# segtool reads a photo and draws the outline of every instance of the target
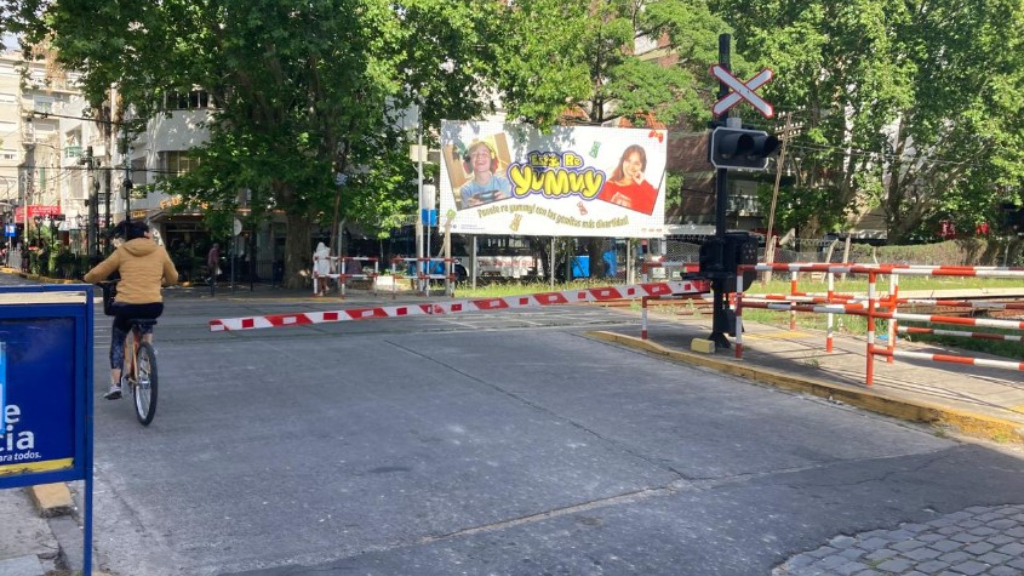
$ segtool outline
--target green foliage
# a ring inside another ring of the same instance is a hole
[[[507,18],[506,32],[497,51],[497,82],[510,117],[519,118],[545,129],[557,124],[567,109],[578,117],[585,115],[587,123],[602,123],[620,116],[637,125],[645,125],[652,116],[667,125],[691,124],[709,119],[708,94],[698,90],[709,66],[717,60],[717,34],[729,28],[701,2],[678,2],[667,0],[636,2],[617,0],[597,4],[580,0],[527,0],[515,2]],[[633,51],[637,37],[657,39],[664,35],[670,40],[666,48],[637,56]]]
[[[199,167],[183,178],[168,178],[160,184],[165,191],[182,195],[187,205],[204,205],[209,225],[220,233],[239,205],[240,195],[249,197],[250,220],[256,221],[279,209],[287,216],[286,275],[292,279],[308,257],[309,227],[315,223],[331,225],[343,216],[383,229],[407,211],[417,195],[407,154],[408,134],[393,129],[396,112],[417,102],[427,126],[443,117],[468,117],[479,114],[487,102],[487,95],[504,8],[498,3],[455,3],[436,0],[407,0],[399,4],[383,0],[161,0],[114,0],[98,4],[77,0],[22,0],[19,23],[31,44],[51,40],[65,66],[81,70],[89,101],[99,105],[113,84],[133,110],[138,125],[161,112],[163,96],[173,91],[187,92],[198,86],[209,92],[217,111],[205,122],[211,138],[192,152]],[[335,185],[337,174],[349,175],[347,186]]]
[[[993,238],[989,240],[970,238],[966,239],[918,245],[893,245],[874,248],[867,245],[858,244],[851,247],[850,261],[865,263],[898,263],[928,265],[969,266],[1021,266],[1024,253],[1024,242],[1018,239]]]
[[[920,7],[892,0],[858,0],[844,4],[819,0],[754,0],[740,4],[718,0],[711,3],[713,10],[736,27],[735,48],[751,60],[774,69],[777,78],[762,91],[780,112],[791,112],[799,133],[790,142],[789,152],[797,172],[797,187],[783,191],[780,205],[794,204],[795,197],[829,211],[831,221],[856,207],[858,201],[884,208],[890,242],[899,243],[946,213],[973,225],[988,217],[1010,187],[1019,186],[1024,173],[1024,100],[1019,93],[1024,81],[1024,53],[1020,31],[1024,15],[1019,0],[967,3],[954,0],[937,0]],[[828,202],[810,201],[808,197],[830,198]]]

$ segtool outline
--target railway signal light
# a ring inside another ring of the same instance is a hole
[[[711,133],[709,149],[710,161],[716,168],[757,171],[766,169],[769,156],[775,153],[779,146],[779,141],[777,137],[766,132],[739,128],[717,127]]]

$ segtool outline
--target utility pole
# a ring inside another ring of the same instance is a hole
[[[111,89],[108,93],[108,106],[101,108],[104,119],[101,123],[103,130],[105,155],[104,184],[104,204],[105,224],[108,230],[112,223],[111,210],[113,158],[113,132],[114,128],[113,113],[116,101],[115,94],[115,90]]]
[[[111,154],[109,146],[107,148],[107,161],[106,165],[108,168],[103,170],[104,176],[104,201],[105,225],[109,228],[111,224],[111,199],[112,181]]]
[[[86,188],[88,191],[87,201],[88,205],[87,238],[87,252],[90,258],[95,258],[98,254],[98,191],[99,183],[95,176],[94,170],[95,166],[95,160],[92,146],[87,146],[84,157],[79,161],[86,166],[88,183]]]
[[[792,113],[787,111],[784,131],[781,137],[781,147],[779,157],[776,166],[776,175],[770,209],[769,219],[767,226],[767,241],[765,255],[765,260],[768,265],[774,263],[775,250],[776,244],[774,230],[774,223],[778,197],[786,153],[787,145],[792,127]],[[767,270],[764,277],[765,282],[770,282],[772,278],[772,270]]]
[[[130,198],[133,187],[133,183],[130,176],[130,159],[127,127],[126,126],[124,136],[124,175],[123,186],[125,202],[125,221],[131,220]]]

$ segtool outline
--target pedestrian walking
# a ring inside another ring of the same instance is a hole
[[[207,264],[210,276],[208,280],[211,290],[211,295],[215,295],[215,290],[217,279],[220,274],[219,264],[220,254],[219,243],[214,242],[210,249],[207,256]]]

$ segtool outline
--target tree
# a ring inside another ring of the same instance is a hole
[[[525,0],[515,2],[498,56],[499,67],[498,82],[504,105],[511,117],[517,117],[544,130],[559,124],[581,124],[600,125],[622,117],[626,125],[693,126],[710,119],[709,91],[701,88],[709,67],[717,60],[717,37],[729,27],[709,10],[704,1],[642,0],[612,0],[596,3],[585,0]],[[592,262],[602,262],[602,255],[596,239],[589,240],[587,250]],[[637,43],[652,44],[665,39],[659,49],[637,55]],[[535,251],[545,252],[542,244]]]
[[[885,214],[890,244],[910,238],[921,225],[954,206],[991,206],[998,186],[1021,181],[1024,164],[1020,151],[1023,102],[1016,95],[1024,79],[1024,53],[1018,31],[1024,17],[1018,1],[1000,0],[978,4],[947,0],[929,0],[912,3],[893,0],[861,0],[845,4],[820,1],[754,0],[741,6],[725,1],[713,1],[712,8],[737,28],[737,48],[749,58],[776,70],[776,80],[764,89],[767,98],[780,110],[792,111],[800,132],[790,144],[797,168],[797,185],[779,202],[823,207],[812,227],[829,230],[842,224],[849,213],[880,206]]]
[[[492,54],[488,48],[500,23],[498,4],[410,0],[399,3],[377,0],[116,0],[99,4],[78,0],[25,0],[19,4],[20,26],[31,43],[50,35],[65,66],[83,71],[83,86],[94,103],[114,84],[141,123],[161,112],[162,96],[173,90],[189,91],[198,85],[209,92],[217,110],[208,123],[210,140],[193,151],[199,166],[188,176],[163,183],[167,190],[183,194],[188,202],[212,205],[211,218],[235,211],[240,191],[248,189],[255,214],[281,210],[287,220],[286,279],[293,285],[300,283],[299,270],[309,263],[311,225],[337,221],[340,210],[367,207],[371,193],[385,192],[393,201],[374,207],[404,210],[415,195],[404,138],[391,124],[393,112],[418,101],[427,121],[447,115],[477,114],[486,103],[483,89]],[[355,215],[382,224],[393,220],[393,214]],[[337,174],[349,174],[351,186],[336,186]],[[340,202],[345,191],[368,196]]]
[[[730,29],[723,20],[712,14],[704,2],[617,0],[595,3],[584,0],[528,0],[515,2],[498,55],[498,84],[507,113],[544,129],[554,125],[574,123],[599,124],[621,117],[638,126],[653,120],[664,125],[689,125],[709,119],[708,92],[702,89],[708,68],[717,60],[717,35]],[[664,37],[667,42],[657,50],[636,54],[636,42],[655,43]]]

